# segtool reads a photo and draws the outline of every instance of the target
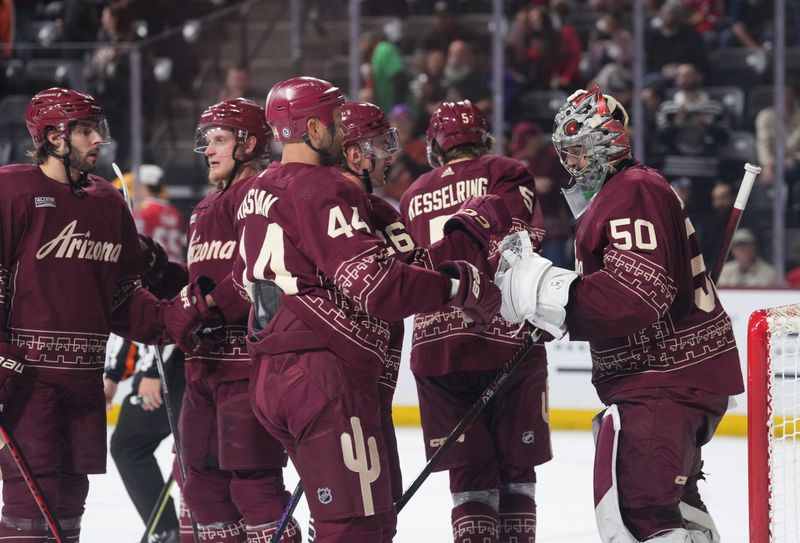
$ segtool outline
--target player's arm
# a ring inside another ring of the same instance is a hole
[[[687,233],[678,229],[673,215],[677,206],[667,199],[675,196],[666,192],[656,197],[644,198],[632,197],[606,216],[605,229],[607,244],[603,249],[603,268],[582,278],[573,285],[567,309],[567,327],[573,340],[589,340],[623,337],[642,329],[662,318],[674,301],[678,289],[674,267],[680,250],[678,240]]]
[[[313,200],[314,209],[301,209],[303,220],[300,224],[301,243],[321,269],[357,307],[369,314],[388,321],[397,321],[415,313],[436,310],[450,303],[466,309],[485,305],[490,312],[490,298],[498,293],[475,269],[461,264],[442,266],[444,273],[406,264],[393,257],[381,238],[376,236],[365,194],[354,189],[341,191],[332,197],[321,197]]]

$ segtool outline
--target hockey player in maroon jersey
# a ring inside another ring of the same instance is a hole
[[[564,193],[578,221],[576,235],[576,273],[554,267],[545,259],[534,254],[510,253],[496,278],[503,292],[503,316],[518,323],[527,320],[559,336],[568,331],[571,339],[590,341],[594,383],[600,398],[608,407],[596,420],[598,429],[595,460],[595,505],[599,532],[604,542],[717,543],[720,537],[698,494],[697,481],[702,478],[701,447],[711,438],[728,405],[728,397],[743,392],[738,353],[728,317],[707,274],[694,230],[680,199],[660,173],[634,160],[626,132],[627,114],[616,101],[595,88],[575,92],[556,115],[553,141],[574,184]]]
[[[540,343],[512,376],[509,383],[465,433],[437,468],[450,471],[450,487],[454,505],[451,516],[455,542],[469,541],[478,533],[483,542],[534,542],[536,529],[535,466],[551,459],[546,390],[547,375],[546,354]],[[468,101],[442,103],[432,115],[427,132],[429,162],[436,169],[422,175],[405,192],[400,202],[403,219],[414,239],[426,247],[440,239],[448,229],[443,227],[467,197],[494,194],[505,200],[513,219],[513,229],[530,237],[537,248],[543,237],[542,218],[534,193],[534,179],[522,163],[506,157],[489,154],[493,140],[482,112]],[[489,327],[481,331],[469,329],[456,307],[416,315],[410,364],[417,383],[426,451],[428,458],[472,406],[506,360],[523,344],[531,331],[507,323],[497,316]],[[498,261],[497,240],[490,241],[481,271],[492,272]]]
[[[267,120],[277,140],[283,143],[283,157],[258,176],[243,201],[238,216],[244,220],[242,247],[233,275],[253,297],[256,309],[251,331],[255,380],[251,390],[253,407],[262,423],[284,444],[305,485],[318,543],[374,543],[391,541],[395,525],[387,447],[383,437],[378,382],[383,371],[390,342],[390,324],[415,312],[431,310],[449,303],[463,307],[477,327],[485,323],[496,313],[497,295],[473,266],[462,261],[447,262],[440,267],[445,273],[402,263],[391,254],[407,251],[412,242],[392,229],[379,235],[367,192],[334,169],[323,166],[339,164],[343,134],[341,119],[342,93],[328,82],[309,77],[300,77],[277,83],[267,95]],[[275,298],[273,284],[282,290],[279,309],[267,304]]]
[[[69,542],[77,542],[89,484],[87,474],[106,472],[106,420],[102,378],[106,339],[111,331],[137,341],[160,342],[163,338],[163,312],[166,305],[140,287],[141,255],[135,225],[124,200],[108,181],[93,175],[100,145],[109,141],[108,125],[100,107],[92,97],[67,89],[51,88],[32,97],[24,117],[35,147],[30,165],[17,164],[0,167],[0,315],[0,402],[5,426],[15,436]],[[0,542],[44,542],[50,532],[8,451],[0,452],[0,467],[4,476]]]
[[[212,105],[201,115],[197,130],[195,151],[204,154],[209,166],[209,179],[218,189],[197,205],[190,218],[188,255],[189,283],[181,295],[197,312],[197,320],[175,337],[186,352],[186,387],[179,426],[187,475],[183,483],[184,499],[198,525],[201,542],[234,543],[249,541],[268,541],[289,497],[283,483],[282,470],[287,460],[283,447],[269,435],[256,419],[250,405],[248,392],[250,367],[245,339],[247,319],[251,304],[234,288],[231,278],[233,260],[239,249],[234,220],[240,198],[239,191],[258,170],[268,151],[269,135],[262,107],[249,100],[235,99]],[[199,350],[197,342],[198,326],[223,325],[214,335],[220,340]],[[301,541],[301,535],[294,522],[281,538],[284,543]],[[182,541],[192,541],[191,531],[184,525],[181,536]]]
[[[486,236],[475,236],[454,220],[450,225],[449,234],[428,249],[420,248],[405,230],[400,213],[386,201],[372,193],[373,187],[383,187],[393,157],[400,149],[399,138],[378,106],[365,102],[345,103],[342,109],[342,124],[344,129],[342,169],[346,177],[368,192],[376,231],[379,235],[395,241],[390,247],[400,249],[391,255],[405,262],[433,269],[444,261],[459,259],[474,261],[483,258]],[[401,497],[403,488],[392,415],[392,402],[398,375],[404,330],[402,321],[390,324],[390,340],[384,369],[379,380],[379,395],[381,400],[383,435],[386,442],[391,476],[392,497],[395,502]],[[475,212],[469,223],[482,230],[491,223],[500,231],[506,231],[510,226],[510,217],[502,199],[483,196],[473,198],[461,209],[462,215],[469,209]],[[489,220],[484,217],[488,213]]]

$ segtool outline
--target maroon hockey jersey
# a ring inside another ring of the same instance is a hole
[[[390,335],[390,324],[418,311],[426,311],[443,306],[449,298],[451,283],[443,274],[417,266],[409,266],[395,255],[414,252],[415,244],[400,222],[379,214],[394,212],[388,204],[372,197],[335,169],[296,163],[274,163],[257,177],[241,204],[237,218],[244,221],[242,236],[243,247],[234,269],[234,277],[245,291],[257,280],[273,280],[284,292],[282,307],[263,334],[266,339],[256,348],[296,350],[324,346],[345,360],[372,365],[370,370],[379,375],[387,359]],[[381,231],[381,223],[389,223]],[[292,345],[291,338],[300,338]]]
[[[16,164],[0,167],[0,278],[0,341],[10,341],[25,349],[27,366],[38,371],[68,370],[72,373],[91,371],[100,376],[103,370],[106,344],[110,330],[134,340],[149,342],[160,341],[163,330],[159,315],[160,305],[137,281],[141,268],[138,237],[132,216],[123,198],[106,180],[90,174],[84,196],[76,196],[69,186],[48,178],[38,166]]]
[[[198,203],[190,217],[188,232],[188,252],[187,259],[190,282],[202,276],[209,278],[216,284],[212,296],[225,318],[225,339],[209,352],[201,355],[186,354],[186,377],[191,380],[207,376],[213,371],[215,379],[237,380],[249,377],[249,356],[246,343],[247,319],[251,305],[239,292],[232,280],[233,263],[239,251],[239,239],[236,228],[235,219],[240,202],[254,178],[249,178],[238,182],[227,189],[214,192]]]
[[[743,392],[743,385],[737,350],[730,321],[707,274],[695,232],[680,199],[658,172],[637,163],[612,176],[597,194],[589,208],[578,220],[576,236],[576,270],[584,276],[573,288],[567,308],[567,325],[571,340],[589,340],[593,364],[593,380],[601,400],[605,401],[626,390],[637,388],[676,386],[692,387],[728,395]]]
[[[503,198],[510,210],[513,220],[512,231],[525,230],[529,232],[535,247],[539,246],[544,236],[541,211],[535,195],[534,178],[520,161],[497,155],[486,155],[480,158],[454,162],[424,174],[404,193],[400,204],[403,221],[416,241],[426,247],[442,238],[444,224],[468,197],[494,193]],[[460,309],[447,307],[443,310],[419,314],[415,317],[411,358],[411,370],[418,375],[436,376],[457,371],[484,370],[500,367],[506,359],[510,358],[530,334],[529,328],[509,324],[498,315],[487,329],[478,334],[467,327]],[[493,274],[498,264],[497,243],[501,240],[494,240],[481,259],[473,261],[483,273]]]

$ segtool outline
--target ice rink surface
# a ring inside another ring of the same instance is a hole
[[[594,543],[598,541],[593,512],[591,469],[592,465],[593,445],[590,433],[560,431],[553,434],[554,460],[538,469],[537,499],[538,503],[538,543]],[[716,437],[705,449],[705,470],[708,480],[699,487],[726,543],[745,543],[748,539],[746,442],[744,438]],[[143,533],[143,524],[134,510],[112,462],[109,457],[108,474],[91,478],[91,488],[83,524],[82,543],[136,543]],[[400,515],[396,543],[452,542],[450,532],[450,500],[446,475],[439,473],[429,478]],[[404,486],[408,485],[424,465],[421,430],[417,428],[398,428],[398,441],[403,464]],[[157,454],[165,472],[171,460],[170,443],[162,445]],[[308,514],[306,503],[303,499],[295,515],[306,533]],[[291,491],[298,479],[290,467],[286,473],[287,485]]]

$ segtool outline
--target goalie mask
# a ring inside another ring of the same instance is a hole
[[[615,173],[620,162],[630,157],[631,147],[626,131],[628,119],[627,112],[612,96],[604,95],[597,86],[587,90],[579,90],[572,94],[556,115],[552,139],[562,164],[572,177],[572,185],[562,191],[572,212],[576,219],[585,211],[610,174]]]

